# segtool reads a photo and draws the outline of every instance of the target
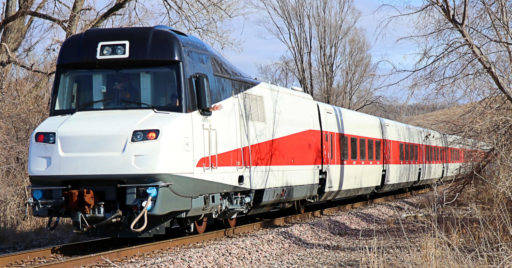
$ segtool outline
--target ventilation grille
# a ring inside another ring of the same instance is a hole
[[[249,94],[245,94],[245,105],[247,113],[248,118],[250,121],[265,122],[265,118],[264,101],[262,96],[260,96]]]

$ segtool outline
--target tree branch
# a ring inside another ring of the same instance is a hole
[[[104,13],[88,24],[86,28],[88,29],[98,27],[109,18],[114,15],[115,15],[115,13],[124,8],[128,3],[132,1],[133,0],[116,0],[116,3]]]

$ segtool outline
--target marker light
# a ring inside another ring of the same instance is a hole
[[[151,196],[151,198],[155,199],[157,197],[158,191],[156,187],[150,187],[146,189],[147,194],[150,196]]]
[[[156,139],[157,135],[155,131],[151,131],[146,134],[146,138],[149,140],[153,140]]]
[[[43,142],[44,140],[44,134],[40,133],[39,132],[36,136],[36,141],[39,142]]]
[[[57,135],[53,132],[37,132],[35,136],[35,141],[39,143],[42,143],[55,144],[56,136]]]
[[[155,140],[158,138],[159,134],[159,130],[158,130],[152,129],[154,130],[135,130],[132,135],[131,141],[133,142],[137,142],[149,140]]]
[[[43,191],[38,189],[36,189],[32,191],[32,196],[35,198],[33,199],[40,200],[43,196]]]

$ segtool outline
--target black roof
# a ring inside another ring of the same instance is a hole
[[[177,37],[178,33],[169,27],[160,26],[154,27],[107,28],[94,28],[82,33],[74,35],[67,39],[63,44],[60,51],[57,63],[57,66],[79,64],[83,66],[88,64],[101,65],[102,63],[127,62],[135,61],[139,62],[172,61],[181,61],[182,58],[179,39]],[[128,41],[130,45],[129,57],[124,59],[96,59],[98,43],[106,41]]]

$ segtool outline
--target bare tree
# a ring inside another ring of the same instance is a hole
[[[261,6],[267,13],[270,18],[270,23],[266,25],[267,29],[283,43],[287,48],[295,67],[293,73],[304,90],[320,101],[358,110],[362,109],[377,102],[379,98],[375,96],[373,84],[376,67],[372,62],[368,44],[363,34],[355,25],[360,15],[350,0],[322,0],[310,2],[295,0],[280,1],[276,0],[260,0]]]
[[[375,86],[377,67],[372,61],[371,55],[369,51],[370,47],[363,33],[358,28],[354,28],[351,32],[343,46],[340,57],[338,69],[336,73],[338,77],[334,80],[336,84],[330,94],[330,99],[331,103],[350,109],[357,110],[362,110],[369,106],[380,102],[381,97],[375,94]]]
[[[106,20],[124,8],[130,0],[119,0],[109,3],[110,7],[101,11],[89,20],[85,22],[82,28],[78,28],[79,22],[84,20],[82,13],[92,8],[84,6],[86,0],[74,0],[71,4],[67,4],[62,1],[50,1],[44,0],[36,4],[34,0],[6,0],[2,18],[0,22],[0,30],[1,34],[0,41],[1,46],[0,51],[0,73],[3,82],[1,83],[0,92],[2,91],[13,64],[18,67],[31,71],[41,73],[51,74],[53,72],[42,70],[37,68],[35,63],[22,60],[28,53],[34,50],[34,43],[38,43],[49,36],[41,34],[41,24],[46,24],[50,26],[43,27],[42,32],[46,32],[54,27],[58,27],[63,31],[66,38],[77,32],[77,31],[99,26]],[[28,43],[25,49],[21,49],[24,42]]]
[[[359,16],[359,12],[354,9],[351,1],[338,1],[323,0],[312,3],[312,18],[314,26],[315,39],[314,46],[314,55],[316,66],[317,80],[318,90],[317,94],[319,99],[327,103],[334,103],[336,98],[334,85],[336,78],[340,73],[344,64],[346,54],[342,53],[346,45],[348,37],[355,28],[355,24]],[[358,68],[354,65],[353,68]]]
[[[406,6],[405,11],[397,17],[415,15],[418,21],[417,34],[405,38],[414,40],[423,47],[419,58],[414,68],[400,71],[408,74],[403,80],[412,79],[414,87],[435,88],[437,93],[445,93],[452,90],[462,91],[464,96],[475,96],[480,99],[499,93],[512,103],[512,78],[510,74],[512,70],[512,22],[511,17],[512,7],[509,1],[501,0],[473,0],[455,1],[425,0],[420,6]],[[480,85],[475,87],[470,85]]]
[[[237,1],[227,0],[187,0],[183,1],[171,0],[138,1],[128,0],[110,0],[98,5],[97,1],[87,0],[50,1],[44,0],[38,2],[34,0],[6,0],[0,22],[0,73],[3,77],[2,81],[6,81],[12,65],[34,72],[50,74],[53,72],[40,69],[37,63],[24,60],[30,52],[35,51],[41,52],[50,49],[56,51],[64,39],[74,34],[88,29],[105,25],[116,26],[159,24],[164,23],[180,27],[184,30],[195,33],[221,47],[231,44],[227,37],[228,33],[225,29],[223,22],[240,14],[241,6]],[[0,92],[4,86],[0,85]],[[150,14],[156,13],[156,17]]]
[[[295,68],[291,59],[281,56],[279,60],[266,65],[262,65],[258,66],[259,80],[285,87],[290,87],[296,80]]]
[[[272,24],[268,26],[268,30],[285,45],[292,56],[296,70],[295,73],[300,84],[305,92],[312,95],[314,90],[313,79],[313,51],[314,25],[312,19],[313,8],[311,4],[300,0],[261,0],[261,4],[268,14]]]

